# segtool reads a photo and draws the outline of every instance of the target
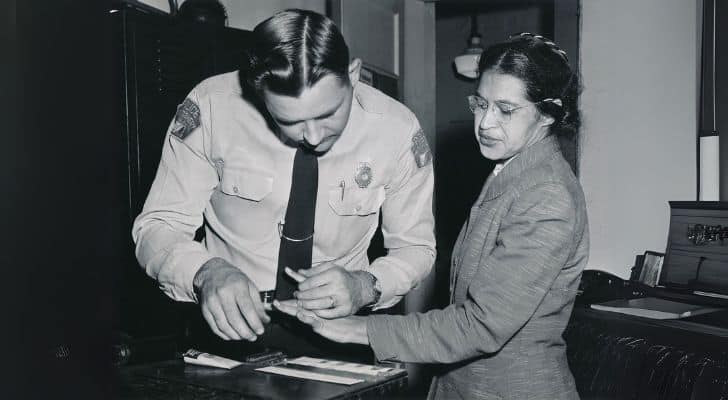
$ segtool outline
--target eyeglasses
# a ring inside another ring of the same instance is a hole
[[[495,102],[495,106],[493,110],[496,120],[501,123],[509,122],[513,113],[518,110],[529,106],[533,104],[514,107],[503,103]],[[481,115],[487,112],[490,107],[490,103],[485,99],[477,95],[469,95],[467,97],[470,111],[475,115]]]

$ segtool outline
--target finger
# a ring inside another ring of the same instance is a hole
[[[264,304],[259,295],[260,292],[255,284],[250,280],[248,286],[249,292],[249,296],[252,302],[252,304],[260,320],[266,323],[270,322],[270,318],[265,311],[266,309]],[[270,304],[269,307],[270,310]]]
[[[319,334],[330,338],[324,331],[324,326],[325,322],[321,319],[320,318],[316,318],[311,325],[314,331]]]
[[[320,310],[316,310],[312,311],[319,317],[325,319],[332,319],[344,317],[349,315],[345,307],[337,307],[335,308],[326,309]]]
[[[221,304],[217,301],[210,301],[209,304],[208,310],[211,314],[216,324],[220,331],[226,335],[230,340],[241,340],[240,336],[236,332],[229,324],[224,311]]]
[[[284,270],[288,276],[289,276],[299,283],[305,280],[307,278],[306,277],[294,271],[288,267],[285,267]]]
[[[296,299],[291,299],[287,300],[274,300],[274,304],[276,302],[285,306],[296,307],[298,302]]]
[[[236,332],[238,337],[235,339],[255,340],[255,334],[253,333],[241,314],[236,303],[236,299],[234,298],[222,303],[222,308],[226,319],[231,328]]]
[[[260,335],[264,332],[263,324],[253,303],[254,301],[250,295],[246,294],[239,294],[236,298],[237,307],[250,328],[255,334]],[[255,338],[249,338],[249,340],[255,340]],[[257,292],[253,294],[257,296]],[[262,303],[260,307],[262,311]]]
[[[325,262],[319,265],[306,269],[299,269],[297,272],[305,277],[313,276],[321,273],[332,268],[337,267],[336,263],[330,262]]]
[[[298,308],[297,311],[296,316],[300,321],[310,325],[311,324],[312,324],[318,319],[316,315],[312,312],[304,309]]]
[[[280,311],[288,315],[295,317],[298,312],[298,308],[295,302],[287,301],[283,301],[283,302],[274,299],[273,306]]]
[[[311,326],[317,333],[321,333],[323,329],[324,325],[324,321],[317,317],[314,313],[304,310],[300,310],[296,317],[301,321]]]
[[[299,306],[308,310],[319,310],[331,308],[335,306],[335,299],[331,296],[326,296],[326,297],[309,300],[299,300],[298,303]]]
[[[212,314],[208,311],[206,306],[203,306],[202,309],[203,318],[204,318],[210,327],[214,334],[225,340],[230,340],[230,337],[221,332],[216,323]]]
[[[339,281],[341,281],[342,276],[341,272],[335,269],[329,269],[316,274],[309,277],[304,281],[298,284],[298,290],[305,290],[312,289],[319,286],[322,286]]]
[[[299,290],[294,293],[294,296],[299,300],[304,300],[323,299],[328,297],[334,295],[333,291],[329,285],[321,286],[306,290]]]

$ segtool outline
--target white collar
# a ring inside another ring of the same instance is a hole
[[[503,162],[499,163],[497,163],[492,172],[494,176],[496,176],[502,171],[504,167],[514,159],[517,155],[515,156],[513,156],[507,160]]]

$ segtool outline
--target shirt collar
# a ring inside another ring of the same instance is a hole
[[[510,163],[514,158],[518,156],[519,155],[516,155],[511,157],[505,161],[500,163],[497,163],[492,172],[494,176],[496,176],[502,171],[504,167]]]

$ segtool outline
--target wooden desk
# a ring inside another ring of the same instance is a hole
[[[565,335],[570,366],[582,399],[676,399],[707,400],[728,398],[728,310],[711,316],[704,315],[678,320],[657,320],[576,306]]]
[[[393,377],[371,377],[368,381],[350,386],[306,380],[254,371],[254,367],[242,366],[229,370],[184,364],[183,360],[172,360],[162,362],[122,368],[119,372],[120,380],[119,398],[137,400],[145,399],[154,400],[181,399],[255,399],[268,400],[279,399],[283,400],[330,399],[377,399],[390,397],[404,392],[407,387],[407,375],[405,371]]]

